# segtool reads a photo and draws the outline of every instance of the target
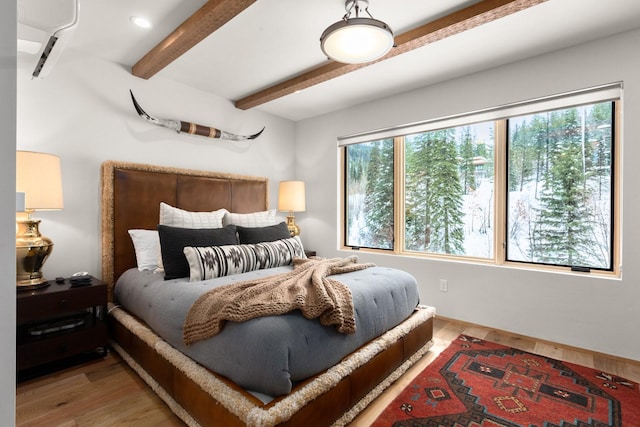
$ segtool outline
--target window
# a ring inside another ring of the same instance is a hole
[[[481,112],[345,138],[344,144],[344,245],[350,247],[388,250],[394,253],[442,257],[498,263],[513,263],[588,271],[595,270],[616,271],[616,197],[615,174],[616,118],[621,89],[619,84],[562,96],[552,97]]]
[[[384,249],[394,249],[394,148],[393,139],[385,139],[350,146],[347,151],[346,170],[346,242],[346,246]]]
[[[493,175],[494,123],[489,122],[408,135],[404,139],[405,158],[404,165],[404,201],[405,209],[404,250],[441,254],[462,255],[485,258],[493,258],[493,235],[491,231],[493,219],[494,179]]]
[[[610,270],[612,263],[612,243],[613,175],[612,154],[614,103],[607,102],[523,116],[508,119],[508,171],[507,260],[545,264],[583,267]]]

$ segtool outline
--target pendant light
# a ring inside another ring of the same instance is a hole
[[[394,44],[393,32],[387,24],[372,17],[368,10],[369,0],[346,0],[345,5],[346,13],[341,20],[328,27],[321,36],[320,41],[322,50],[329,58],[339,62],[356,64],[374,61],[388,53]],[[360,17],[360,10],[364,10],[369,17]],[[353,12],[356,17],[351,17]]]

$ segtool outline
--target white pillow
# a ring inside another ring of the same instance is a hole
[[[139,271],[149,270],[154,271],[162,269],[160,245],[158,231],[156,230],[132,229],[128,231],[133,243],[137,262],[137,267]]]
[[[264,211],[244,214],[225,212],[223,219],[223,225],[225,226],[231,224],[244,227],[261,227],[275,225],[282,221],[280,218],[276,217],[276,209]]]
[[[159,224],[164,225],[182,228],[200,229],[207,228],[223,228],[222,220],[224,216],[228,211],[225,209],[220,209],[215,211],[205,212],[194,212],[188,211],[171,206],[161,201],[160,206],[160,213]]]

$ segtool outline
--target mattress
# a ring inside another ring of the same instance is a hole
[[[352,334],[341,334],[333,327],[321,325],[317,319],[306,319],[297,311],[283,315],[263,317],[239,323],[228,322],[219,334],[209,339],[186,346],[183,340],[182,327],[188,310],[199,296],[211,289],[228,284],[292,271],[290,266],[265,269],[197,282],[190,282],[186,279],[164,280],[164,276],[148,271],[128,270],[118,280],[114,289],[115,302],[142,320],[168,343],[200,364],[229,379],[247,390],[274,397],[288,394],[296,384],[338,363],[342,358],[409,317],[419,303],[418,287],[415,278],[404,271],[382,267],[373,267],[358,271],[332,276],[348,286],[352,293],[356,317],[356,332]]]

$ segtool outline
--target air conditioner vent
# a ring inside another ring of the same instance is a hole
[[[18,50],[33,55],[34,47],[40,47],[36,53],[35,67],[32,73],[33,78],[42,78],[47,76],[61,55],[78,23],[79,7],[79,0],[18,0]]]

